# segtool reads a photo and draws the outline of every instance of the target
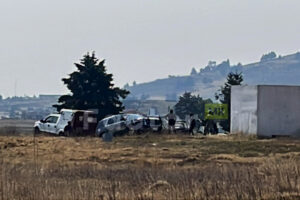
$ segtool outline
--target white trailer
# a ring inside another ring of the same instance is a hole
[[[256,134],[261,137],[273,137],[277,136],[300,137],[300,86],[290,86],[268,85],[259,85],[257,86],[232,86],[231,91],[231,132],[233,133]]]

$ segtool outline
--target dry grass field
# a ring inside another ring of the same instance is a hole
[[[291,199],[289,200],[300,199],[300,140],[280,139],[258,140],[253,137],[237,136],[210,136],[164,135],[146,134],[139,136],[128,136],[115,138],[112,143],[104,143],[98,138],[89,137],[85,138],[78,137],[74,138],[40,136],[35,138],[28,136],[0,136],[0,200],[13,199],[86,199],[113,200],[134,199],[139,200],[166,199],[170,200],[183,199],[187,200],[208,199]]]

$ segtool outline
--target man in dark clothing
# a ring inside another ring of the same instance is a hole
[[[194,115],[192,112],[190,115],[190,123],[189,132],[192,136],[194,134],[193,131],[196,125],[196,120],[194,119]]]
[[[158,130],[159,134],[161,132],[163,123],[161,117],[159,115],[159,120],[158,121],[159,125]]]
[[[72,129],[71,121],[68,121],[68,124],[65,126],[64,131],[64,135],[67,136],[72,136],[73,132],[73,127]]]

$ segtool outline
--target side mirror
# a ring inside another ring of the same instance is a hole
[[[40,120],[41,123],[45,123],[45,120],[43,119]]]

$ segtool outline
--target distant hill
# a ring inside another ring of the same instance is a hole
[[[130,90],[131,94],[128,98],[135,99],[145,99],[168,100],[175,100],[186,91],[198,94],[205,98],[210,98],[214,99],[214,95],[224,83],[229,72],[242,72],[244,76],[244,84],[253,85],[261,84],[270,85],[300,85],[300,52],[291,55],[283,56],[278,56],[273,52],[262,56],[261,61],[255,63],[244,65],[239,64],[237,65],[231,66],[229,60],[225,61],[218,65],[214,62],[210,62],[205,68],[201,69],[199,73],[194,73],[188,76],[170,76],[164,79],[159,79],[151,82],[138,84],[126,88]]]

